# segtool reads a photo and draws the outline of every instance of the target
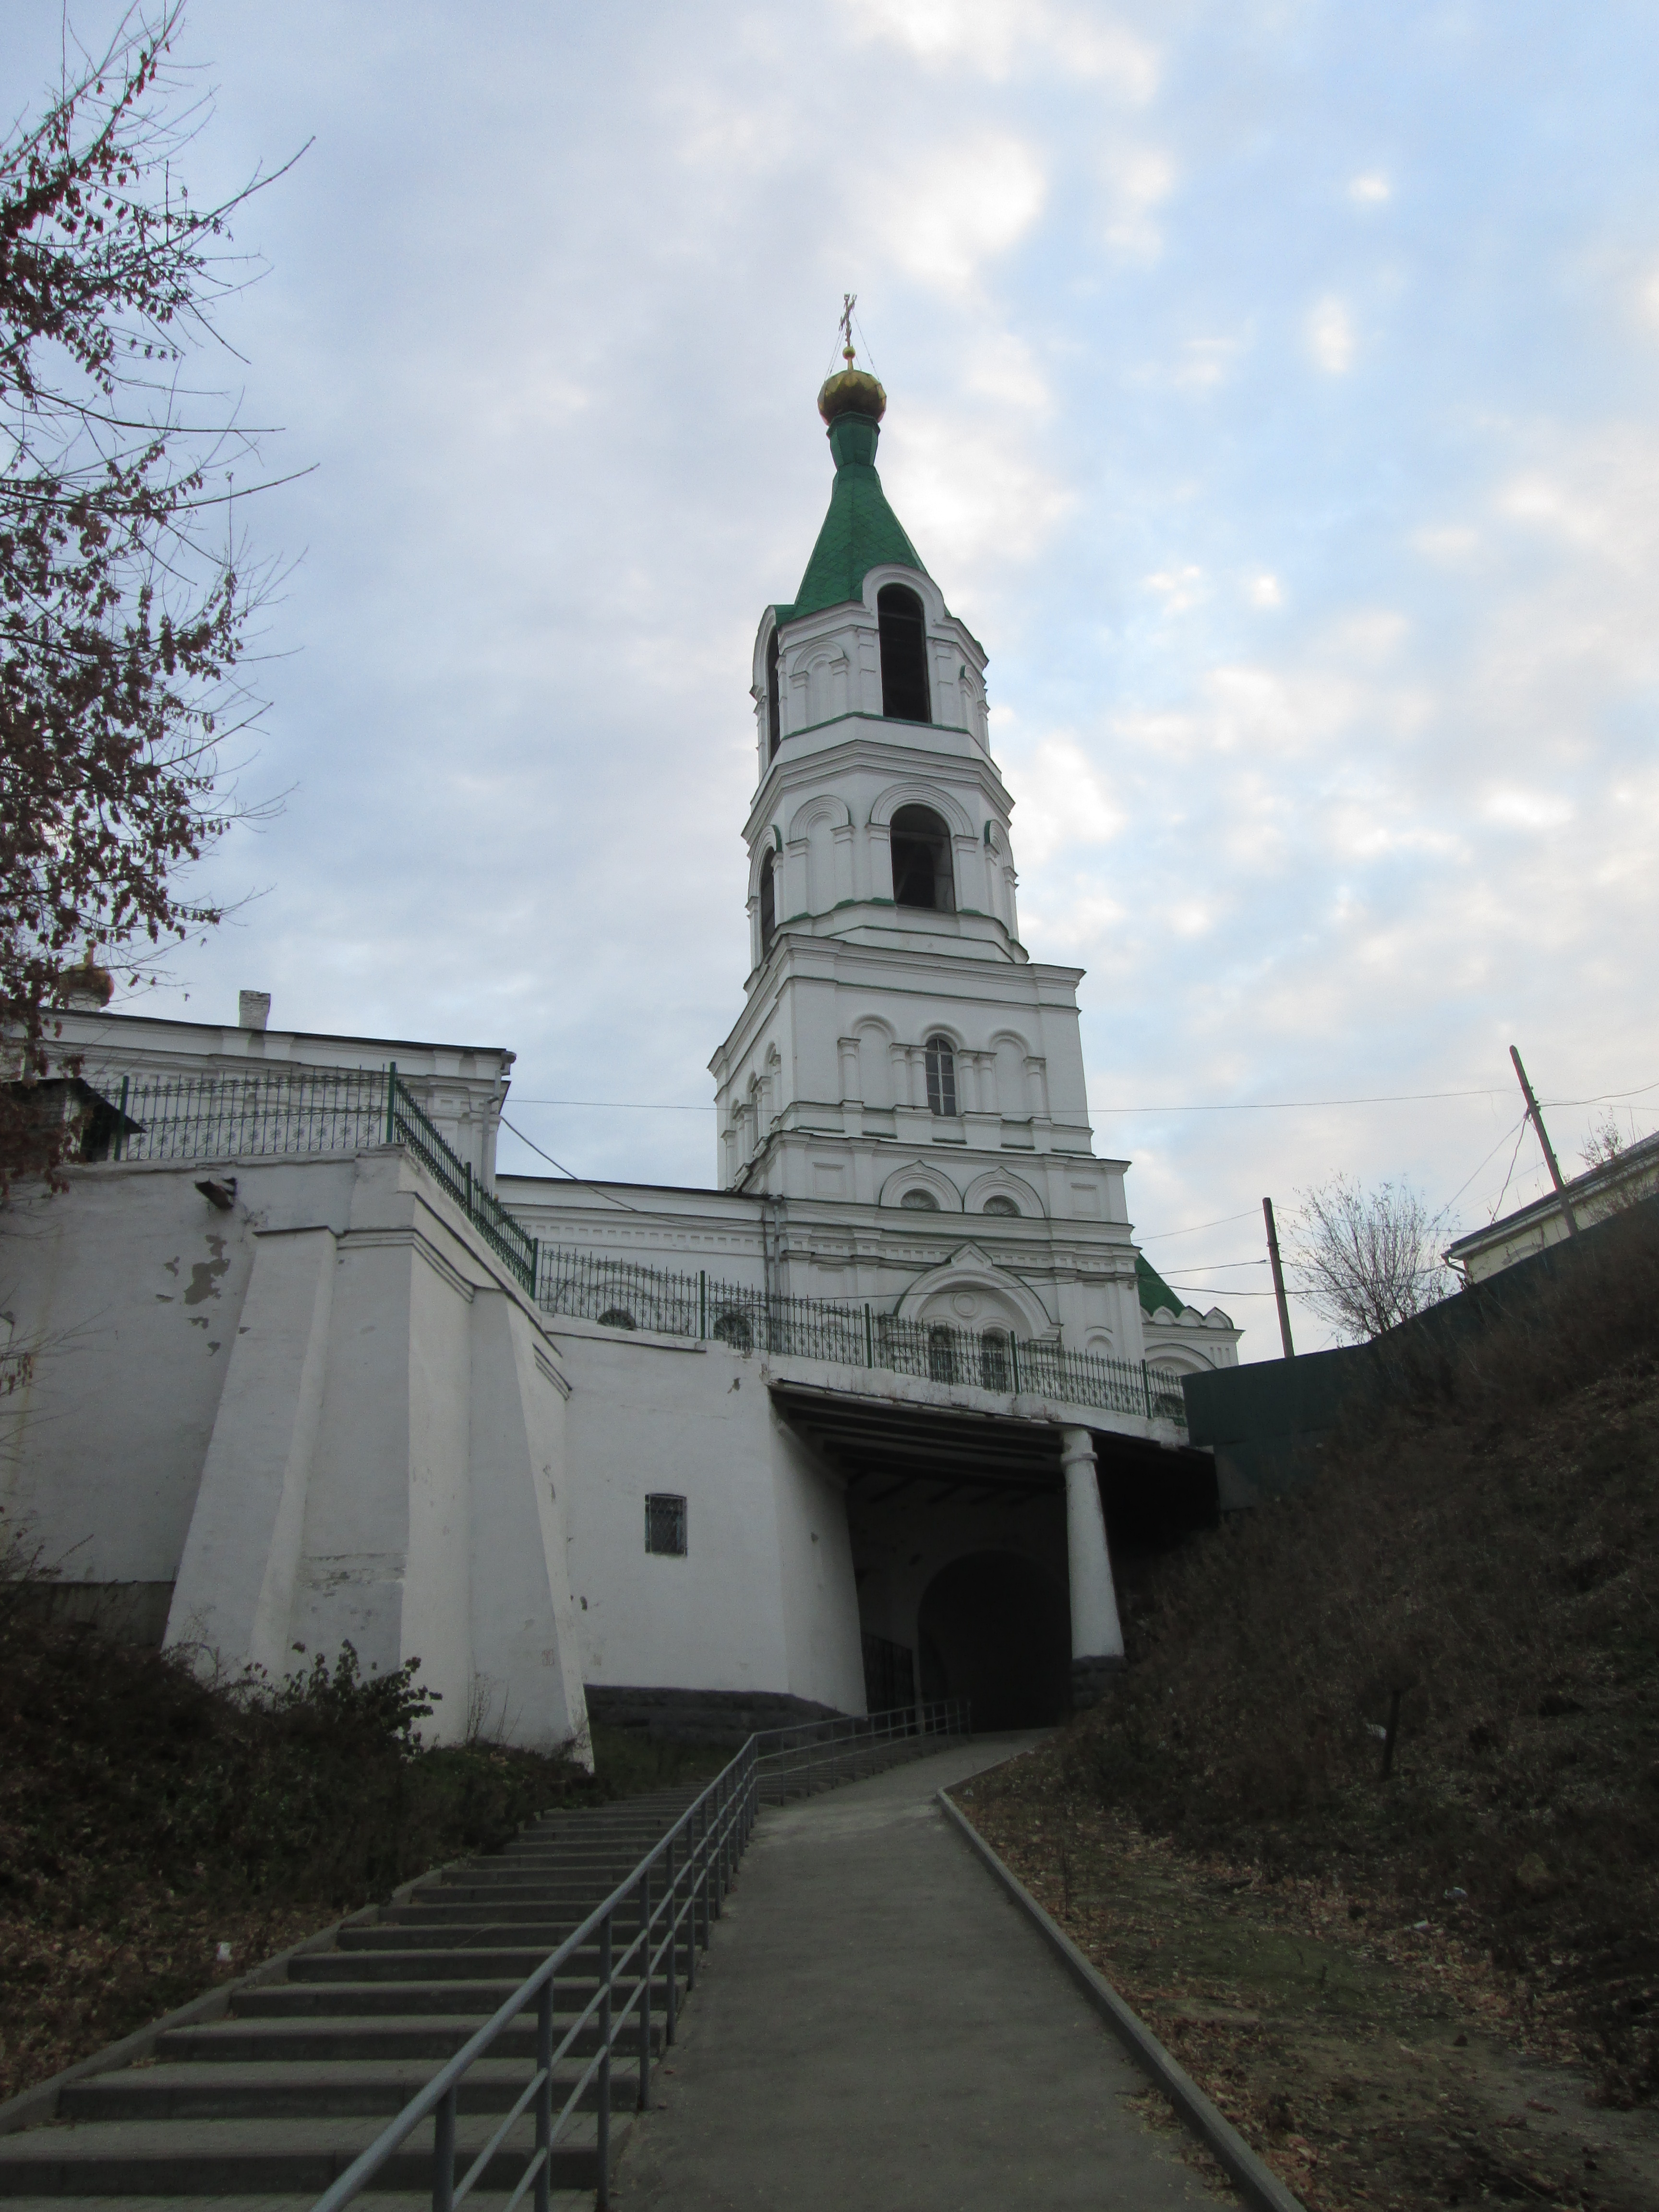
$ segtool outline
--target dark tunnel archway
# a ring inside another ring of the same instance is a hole
[[[968,1696],[973,1700],[972,1725],[979,1732],[1045,1723],[1064,1717],[1070,1706],[1070,1634],[1066,1595],[1037,1565],[1013,1553],[983,1552],[968,1554],[942,1569],[928,1585],[918,1612],[918,1638],[923,1698]]]

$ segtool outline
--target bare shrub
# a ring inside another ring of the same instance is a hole
[[[1448,1224],[1408,1183],[1387,1182],[1370,1191],[1340,1176],[1315,1191],[1297,1194],[1301,1204],[1287,1223],[1291,1273],[1297,1296],[1353,1342],[1373,1340],[1446,1296],[1456,1284],[1439,1250]]]

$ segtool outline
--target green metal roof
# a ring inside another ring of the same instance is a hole
[[[836,465],[830,505],[794,603],[775,609],[779,623],[861,598],[865,577],[877,565],[894,563],[927,572],[886,499],[874,461],[880,426],[869,416],[847,413],[830,424],[829,440]]]
[[[1167,1307],[1179,1316],[1186,1302],[1170,1288],[1142,1254],[1136,1251],[1136,1272],[1139,1296],[1144,1312],[1152,1316],[1161,1308]]]

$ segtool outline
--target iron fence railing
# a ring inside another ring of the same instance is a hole
[[[1065,1348],[1054,1341],[880,1313],[871,1305],[773,1294],[707,1275],[676,1273],[592,1253],[542,1246],[453,1150],[391,1064],[385,1070],[295,1070],[191,1076],[125,1075],[103,1085],[117,1114],[112,1157],[127,1161],[222,1159],[239,1157],[349,1153],[384,1143],[406,1146],[457,1203],[502,1264],[544,1310],[622,1328],[647,1330],[984,1389],[1001,1396],[1032,1395],[1185,1425],[1184,1400],[1176,1376],[1148,1364]]]
[[[550,2212],[551,2154],[592,2088],[597,2091],[597,2206],[609,2205],[611,2063],[620,2044],[636,2057],[638,2109],[650,2108],[653,2017],[660,2014],[665,2045],[675,2042],[680,1988],[695,1989],[698,1952],[708,1948],[711,1920],[720,1914],[760,1805],[759,1765],[753,1737],[608,1897],[548,1955],[314,2205],[312,2212],[337,2212],[371,2188],[403,2144],[428,2119],[434,2123],[433,2212],[453,2212],[481,2182],[514,2128],[528,2117],[533,2124],[534,2145],[503,2209],[509,2212],[532,2191],[537,2212]],[[462,2176],[456,2175],[456,2121],[462,2084],[474,2065],[491,2055],[520,2015],[533,2010],[538,2026],[534,2068],[516,2100]],[[555,2106],[555,2071],[573,2057],[584,2034],[597,2041],[593,2054]],[[561,1977],[579,1997],[592,1988],[556,2042],[553,1993]],[[575,1965],[579,1954],[596,1950],[597,1965]]]
[[[526,1290],[533,1292],[538,1275],[537,1241],[456,1153],[409,1090],[393,1063],[383,1069],[295,1069],[194,1076],[126,1074],[100,1085],[118,1113],[112,1157],[128,1162],[350,1153],[385,1144],[405,1145],[462,1209],[486,1243]]]
[[[1068,1349],[1052,1340],[1019,1337],[1003,1328],[976,1329],[879,1312],[871,1306],[775,1294],[697,1273],[682,1273],[596,1254],[547,1246],[540,1248],[536,1296],[544,1310],[611,1326],[727,1343],[743,1352],[758,1350],[981,1389],[1000,1395],[1028,1395],[1185,1425],[1184,1399],[1177,1376],[1151,1364]]]
[[[386,1070],[301,1070],[226,1075],[125,1075],[97,1085],[119,1115],[111,1151],[115,1160],[182,1161],[280,1154],[319,1154],[352,1152],[383,1142],[388,1096]]]
[[[884,1712],[800,1723],[757,1735],[758,1790],[763,1801],[776,1803],[791,1796],[812,1794],[860,1778],[907,1756],[920,1756],[945,1748],[951,1742],[971,1741],[971,1705],[966,1698],[910,1704]]]

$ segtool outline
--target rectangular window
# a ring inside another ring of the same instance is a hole
[[[681,1557],[687,1554],[687,1502],[685,1497],[669,1494],[647,1494],[645,1501],[646,1548],[648,1553]]]

